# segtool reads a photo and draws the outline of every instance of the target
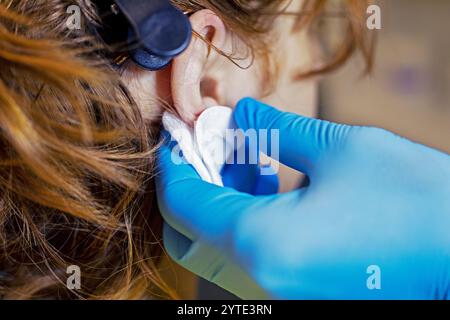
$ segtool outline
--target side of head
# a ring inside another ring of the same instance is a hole
[[[185,52],[174,60],[170,67],[158,72],[146,72],[132,63],[125,64],[123,77],[137,101],[143,101],[144,108],[160,111],[161,103],[152,104],[149,100],[156,96],[167,103],[168,108],[176,112],[186,122],[191,124],[206,106],[213,104],[234,106],[241,97],[250,96],[261,99],[275,100],[277,104],[302,106],[299,112],[315,115],[317,83],[320,76],[336,69],[343,64],[355,53],[361,53],[369,72],[372,66],[373,35],[365,31],[365,15],[366,1],[355,1],[342,7],[332,8],[331,14],[341,14],[343,18],[343,35],[336,48],[325,54],[321,47],[321,39],[318,32],[319,26],[328,13],[327,1],[304,0],[294,1],[230,1],[210,0],[208,1],[173,1],[181,10],[190,14],[190,19],[194,32],[191,44]]]
[[[156,72],[149,72],[128,61],[117,71],[103,55],[104,44],[94,36],[89,25],[102,22],[90,0],[18,0],[13,2],[0,0],[0,296],[6,298],[132,298],[176,296],[158,273],[158,264],[162,253],[161,236],[161,219],[154,202],[154,152],[158,142],[159,120],[163,109],[174,109],[186,122],[192,122],[205,106],[213,103],[233,106],[236,101],[245,96],[262,98],[273,92],[290,91],[282,99],[289,102],[291,92],[303,92],[292,98],[314,108],[316,80],[302,76],[313,76],[336,67],[353,53],[355,48],[367,49],[366,38],[355,31],[361,26],[349,18],[349,36],[330,61],[317,64],[310,48],[310,28],[324,11],[326,1],[218,0],[173,0],[174,4],[189,15],[195,33],[189,48],[166,69]],[[67,268],[70,264],[81,267],[83,277],[81,290],[71,291],[66,288]],[[75,4],[81,9],[82,29],[69,31],[66,24],[68,18],[67,7]],[[297,19],[282,18],[278,13],[287,9],[310,13]]]

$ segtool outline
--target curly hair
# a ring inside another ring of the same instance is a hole
[[[158,144],[158,124],[145,120],[117,73],[102,54],[103,45],[84,24],[80,31],[66,28],[67,7],[74,4],[80,6],[84,21],[99,21],[95,7],[90,0],[0,0],[0,297],[10,299],[58,298],[105,299],[176,298],[176,294],[164,281],[158,270],[160,259],[164,254],[161,243],[161,219],[155,203],[154,188],[154,154]],[[242,39],[255,54],[266,54],[270,45],[266,40],[276,17],[283,13],[287,0],[172,0],[176,6],[192,12],[208,7],[221,17],[229,29]],[[357,50],[365,57],[369,70],[371,65],[371,42],[364,30],[365,1],[349,0],[344,2],[348,31],[343,43],[326,64],[303,75],[308,76],[330,71],[341,65]],[[327,0],[305,0],[295,28],[306,28],[316,23],[325,10]],[[78,265],[82,271],[81,290],[69,290],[66,285],[66,270],[69,265]]]

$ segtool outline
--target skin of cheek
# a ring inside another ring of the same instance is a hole
[[[231,62],[226,59],[222,59],[224,64],[222,71],[222,78],[224,82],[222,86],[219,87],[221,91],[218,95],[222,97],[224,105],[234,108],[238,101],[244,97],[251,97],[260,98],[263,94],[263,85],[261,85],[261,80],[264,76],[264,75],[257,63],[253,65],[248,69],[243,69],[233,65],[230,67]],[[242,64],[248,63],[248,61],[241,61]]]
[[[131,61],[122,74],[122,80],[140,109],[143,116],[147,123],[158,124],[164,111],[164,103],[171,105],[170,74],[170,67],[156,72],[150,72],[138,66]]]
[[[271,94],[262,99],[265,103],[275,106],[280,109],[285,111],[297,113],[309,117],[317,117],[318,113],[318,79],[308,79],[301,81],[294,81],[295,74],[303,70],[309,69],[314,65],[315,57],[311,41],[306,32],[299,33],[293,35],[288,32],[289,23],[286,28],[283,28],[285,36],[280,38],[280,48],[284,49],[278,51],[278,61],[284,61],[278,65],[279,69],[279,77],[275,88]],[[273,168],[279,168],[280,192],[287,192],[297,188],[305,178],[303,174],[281,164],[275,163]],[[282,134],[279,139],[283,139]]]
[[[318,79],[312,79],[301,81],[294,81],[293,78],[300,70],[310,68],[312,59],[310,52],[307,48],[308,41],[305,35],[296,35],[297,42],[293,40],[284,42],[277,61],[284,61],[284,63],[278,65],[279,69],[278,78],[275,82],[275,87],[271,90],[269,95],[265,95],[265,89],[261,79],[265,79],[265,73],[261,63],[256,62],[254,66],[246,70],[240,69],[234,66],[224,65],[221,69],[223,73],[221,90],[219,96],[223,97],[223,105],[234,107],[239,100],[244,97],[249,96],[256,98],[270,105],[272,105],[282,110],[296,113],[310,117],[317,117],[318,91]],[[298,187],[304,179],[304,175],[296,171],[278,163],[274,163],[273,167],[279,169],[278,173],[280,181],[280,192],[287,192]],[[281,135],[279,139],[284,139]]]

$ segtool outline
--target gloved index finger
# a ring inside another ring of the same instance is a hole
[[[176,144],[165,141],[158,151],[156,184],[159,208],[164,218],[171,226],[191,239],[195,239],[199,237],[206,237],[210,240],[215,242],[224,240],[232,229],[238,217],[248,208],[258,203],[256,197],[245,193],[241,193],[233,189],[214,185],[202,180],[191,165],[187,164],[173,148]]]
[[[296,114],[280,111],[272,107],[250,98],[245,98],[237,104],[234,114],[234,119],[239,128],[245,131],[252,130],[256,130],[258,139],[261,141],[261,135],[265,129],[267,138],[266,144],[269,151],[269,156],[292,168],[303,172],[309,174],[317,159],[321,157],[328,147],[335,145],[345,137],[351,127],[346,125],[333,123],[326,121],[304,117]],[[279,141],[274,141],[272,136],[276,137]],[[279,134],[273,135],[274,130]],[[259,147],[263,149],[264,145]]]

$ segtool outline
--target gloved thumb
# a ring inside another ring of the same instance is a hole
[[[267,139],[267,152],[269,156],[292,168],[306,173],[310,172],[319,158],[333,146],[337,145],[345,139],[352,127],[350,126],[304,117],[293,113],[283,112],[250,98],[245,98],[238,103],[234,112],[234,118],[238,127],[243,130],[249,137],[248,130],[256,130],[257,140]],[[273,141],[274,137],[277,137],[278,141]],[[260,149],[263,150],[264,146],[259,145]]]

